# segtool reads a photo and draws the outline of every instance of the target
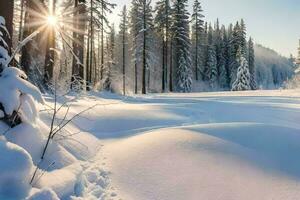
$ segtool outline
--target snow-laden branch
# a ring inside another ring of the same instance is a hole
[[[39,32],[41,31],[37,30],[35,31],[27,37],[21,42],[18,45],[14,51],[12,55],[8,61],[7,64],[8,66],[14,58],[15,56],[23,47],[24,46],[35,37],[37,36],[37,34],[41,33]]]

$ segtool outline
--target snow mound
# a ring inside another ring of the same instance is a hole
[[[48,188],[45,188],[35,193],[30,197],[25,200],[59,200],[59,199],[56,194],[53,190]]]
[[[0,79],[0,94],[6,94],[4,95],[0,95],[0,101],[2,104],[4,108],[5,113],[9,115],[11,115],[14,111],[18,111],[20,108],[21,102],[27,102],[27,105],[23,103],[23,109],[28,110],[28,105],[32,105],[33,104],[32,100],[28,97],[20,98],[20,96],[25,94],[30,95],[34,98],[33,99],[41,103],[44,103],[44,100],[38,88],[33,85],[29,82],[23,78],[27,78],[26,74],[21,70],[17,68],[13,67],[8,67],[10,68],[5,68],[2,73]],[[31,112],[36,115],[37,114],[33,112],[37,110],[32,109]],[[24,119],[24,115],[23,113],[23,117]]]
[[[25,150],[18,146],[9,142],[3,141],[5,140],[0,140],[0,195],[0,199],[22,199],[26,197],[31,187],[29,183],[33,168],[33,163],[29,154]]]

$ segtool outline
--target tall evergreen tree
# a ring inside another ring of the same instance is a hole
[[[8,48],[8,52],[11,52],[12,43],[13,31],[13,26],[14,8],[14,0],[1,0],[0,3],[0,16],[2,16],[5,20],[5,24],[6,28],[8,31],[8,33],[4,32],[3,33],[3,38],[6,43]]]
[[[110,31],[107,38],[106,39],[106,61],[104,69],[105,69],[105,73],[103,74],[105,78],[103,88],[108,91],[111,91],[112,77],[112,70],[114,67],[116,63],[115,60],[115,35],[116,37],[115,31],[114,24],[112,24]]]
[[[245,57],[247,52],[247,47],[246,32],[246,26],[243,19],[241,19],[240,25],[238,31],[238,36],[239,44],[243,54],[244,54]]]
[[[237,72],[237,77],[232,86],[232,91],[238,91],[249,90],[251,89],[250,80],[251,77],[250,76],[248,62],[243,53],[243,51],[241,47],[238,51],[237,56],[237,63],[239,63],[239,66]]]
[[[120,16],[121,18],[121,22],[119,28],[119,36],[121,40],[122,50],[122,61],[121,59],[122,65],[122,87],[123,95],[126,95],[126,63],[127,63],[126,59],[128,48],[128,23],[127,10],[125,5]]]
[[[208,46],[206,62],[206,71],[205,73],[212,89],[215,89],[217,86],[218,78],[217,63],[217,59],[216,50],[214,42],[214,32],[212,27],[210,23],[208,30],[208,34],[207,38],[208,42]]]
[[[219,61],[218,66],[219,64],[219,86],[224,89],[228,88],[228,77],[227,72],[228,74],[226,67],[226,59],[228,55],[227,46],[228,41],[226,29],[224,25],[223,25],[221,29],[221,36]]]
[[[155,26],[156,30],[159,36],[159,40],[161,40],[162,51],[161,56],[162,54],[162,91],[163,93],[166,89],[167,81],[168,58],[169,50],[169,33],[171,17],[171,11],[170,4],[169,0],[159,0],[156,4],[156,6],[155,11],[156,9]]]
[[[9,46],[6,41],[6,38],[9,38],[9,34],[5,25],[5,21],[4,17],[0,16],[0,74],[3,71],[6,66],[7,68],[9,57]]]
[[[208,74],[210,86],[212,89],[216,89],[218,81],[217,63],[216,53],[215,48],[213,45],[209,45],[208,50],[207,67],[209,71],[208,70]]]
[[[250,82],[251,88],[252,90],[256,90],[257,88],[256,78],[255,63],[255,62],[254,45],[251,37],[248,42],[248,56],[249,72],[251,77],[250,78]]]
[[[187,0],[175,0],[173,6],[172,21],[173,19],[172,29],[173,33],[175,62],[174,64],[176,71],[176,90],[180,92],[187,92],[191,91],[192,81],[186,81],[188,80],[192,80],[191,67],[191,63],[190,50],[191,44],[189,36],[189,14],[186,8],[187,6]],[[184,82],[185,84],[181,84]]]
[[[74,7],[75,11],[73,17],[74,25],[73,25],[75,30],[77,30],[73,32],[73,51],[77,58],[76,59],[74,55],[72,61],[72,76],[71,80],[72,82],[71,87],[73,87],[76,81],[74,80],[79,80],[81,84],[83,84],[84,76],[84,69],[82,63],[83,65],[84,59],[84,48],[85,40],[84,36],[85,28],[85,22],[86,24],[85,15],[86,9],[85,0],[75,0],[74,3]],[[78,63],[78,62],[77,57],[81,63],[82,64]]]
[[[132,2],[131,17],[131,21],[130,26],[132,37],[134,38],[133,53],[135,65],[135,74],[136,74],[135,78],[136,82],[135,87],[135,92],[137,92],[137,67],[140,65],[142,68],[142,93],[145,94],[147,93],[147,70],[148,72],[148,77],[150,74],[150,69],[152,62],[152,58],[153,28],[153,18],[152,13],[151,0],[133,0]]]
[[[195,78],[198,82],[199,78],[199,69],[201,69],[203,64],[202,54],[201,50],[203,49],[203,45],[201,45],[201,36],[203,36],[204,27],[204,22],[203,20],[204,16],[202,13],[203,11],[200,3],[199,0],[195,0],[194,3],[193,7],[192,22],[192,46],[194,50],[194,56],[193,54],[194,64],[195,74]]]
[[[240,50],[242,55],[244,53],[242,49],[241,50],[240,29],[241,31],[239,22],[237,22],[233,29],[232,34],[232,36],[230,42],[230,63],[230,86],[232,87],[233,82],[236,80],[237,70],[239,66],[239,63],[237,63],[237,56],[238,50]]]
[[[214,30],[213,35],[213,44],[215,48],[215,51],[217,63],[217,81],[219,84],[219,80],[221,69],[223,64],[221,58],[222,60],[222,40],[221,31],[220,27],[219,20],[217,19]]]

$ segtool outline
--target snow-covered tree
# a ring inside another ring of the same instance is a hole
[[[239,64],[236,60],[241,59],[237,57],[238,53],[238,50],[242,51],[239,53],[244,54],[244,50],[241,46],[241,34],[240,30],[241,30],[239,22],[237,22],[233,29],[231,38],[230,39],[230,78],[230,86],[232,87],[234,81],[236,80],[237,70],[239,66]]]
[[[203,64],[203,58],[201,50],[203,50],[203,45],[200,43],[203,41],[203,37],[204,25],[204,20],[203,22],[204,15],[201,13],[203,12],[201,4],[199,1],[200,0],[195,0],[193,5],[192,24],[192,46],[194,50],[194,56],[193,54],[195,73],[195,79],[198,80],[199,80],[199,69],[201,69]]]
[[[208,74],[210,86],[213,90],[214,89],[217,87],[218,79],[217,65],[217,61],[215,47],[212,45],[210,45],[208,49],[208,55],[207,62]]]
[[[130,16],[130,31],[132,35],[133,39],[133,54],[135,65],[135,72],[136,76],[135,77],[136,81],[135,92],[137,92],[137,67],[141,65],[142,71],[142,93],[146,95],[147,89],[146,91],[147,85],[147,71],[148,73],[148,78],[150,75],[150,69],[155,58],[153,56],[153,18],[152,14],[151,0],[132,0],[132,6]]]
[[[255,66],[255,62],[254,45],[251,37],[248,42],[248,56],[249,72],[251,77],[250,80],[251,89],[253,90],[257,89],[256,76]]]
[[[9,34],[7,29],[5,25],[5,20],[1,15],[0,17],[0,73],[6,67],[8,63],[7,63],[9,59],[9,55],[8,50],[9,52],[9,47],[7,43],[5,38],[9,38]]]
[[[86,18],[85,20],[86,14],[86,8],[85,1],[83,0],[75,0],[74,3],[74,7],[75,11],[73,15],[74,26],[73,37],[73,51],[76,56],[77,57],[73,56],[72,61],[72,75],[71,79],[72,83],[71,86],[72,88],[76,87],[76,80],[79,80],[80,85],[84,84],[83,83],[84,77],[84,67],[80,64],[84,63],[84,49],[85,39],[84,35],[86,23]],[[77,62],[80,61],[80,63]]]
[[[120,63],[122,63],[122,85],[123,95],[127,94],[126,93],[126,70],[128,46],[128,21],[127,10],[126,6],[124,6],[122,11],[120,15],[119,15],[121,19],[121,22],[119,26],[119,35],[121,43],[121,48],[122,50],[120,59]]]
[[[188,92],[191,88],[184,84],[180,84],[187,80],[191,80],[192,75],[191,72],[191,65],[190,48],[191,44],[189,34],[189,14],[187,10],[187,0],[175,0],[173,6],[172,21],[173,21],[171,30],[173,31],[174,49],[175,61],[174,66],[176,66],[176,76],[177,74],[176,81],[177,85],[176,86],[177,91],[182,92]],[[179,71],[183,69],[187,69],[183,71]],[[181,65],[187,65],[184,67]]]
[[[192,78],[190,74],[192,73],[190,68],[187,63],[187,61],[185,58],[184,52],[181,49],[181,53],[179,55],[179,60],[177,74],[178,72],[177,78],[178,76],[178,84],[179,92],[190,92],[191,90],[192,82]]]
[[[243,19],[241,19],[239,28],[238,33],[238,40],[240,41],[238,41],[243,54],[246,55],[247,49],[246,33],[246,26]]]
[[[8,1],[0,1],[0,16],[5,20],[6,30],[8,30],[4,32],[2,36],[5,40],[8,48],[8,51],[10,54],[12,45],[13,27],[14,7],[14,0],[10,0]],[[0,21],[4,22],[3,20]]]
[[[156,4],[155,11],[156,9],[155,26],[156,32],[158,33],[158,37],[161,42],[162,54],[161,52],[162,68],[162,92],[166,91],[167,77],[168,62],[169,46],[169,39],[170,35],[169,33],[171,18],[171,14],[170,1],[168,0],[158,0]]]
[[[243,54],[241,49],[238,51],[237,60],[238,58],[237,62],[239,63],[239,67],[238,67],[236,79],[233,84],[232,87],[232,91],[237,91],[250,90],[251,88],[250,82],[251,76],[249,72],[249,69],[248,62],[244,55]]]
[[[114,67],[116,63],[115,58],[115,32],[114,23],[111,27],[110,32],[108,35],[108,37],[106,39],[106,45],[105,54],[106,60],[104,70],[105,70],[103,74],[104,78],[103,89],[109,91],[111,91],[112,77],[112,70]]]
[[[0,120],[6,123],[8,126],[13,127],[23,122],[29,122],[35,119],[37,114],[37,109],[34,100],[38,101],[43,103],[44,102],[40,92],[36,87],[26,80],[27,78],[26,74],[21,70],[17,68],[13,67],[9,67],[9,60],[11,60],[7,50],[8,46],[4,38],[2,37],[4,33],[9,35],[5,26],[5,19],[0,16],[0,64],[1,68],[0,75]]]
[[[228,41],[226,29],[224,25],[223,25],[221,29],[221,39],[220,48],[219,63],[219,86],[224,89],[227,88],[228,88],[228,72],[226,68],[226,61],[228,54],[227,47],[227,43]]]

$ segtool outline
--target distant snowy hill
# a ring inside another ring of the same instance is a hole
[[[275,51],[258,44],[256,44],[254,48],[255,50],[255,58],[256,66],[257,80],[258,86],[265,89],[271,89],[281,87],[284,81],[285,81],[293,76],[294,72],[293,64],[289,61],[289,59],[280,55]]]

